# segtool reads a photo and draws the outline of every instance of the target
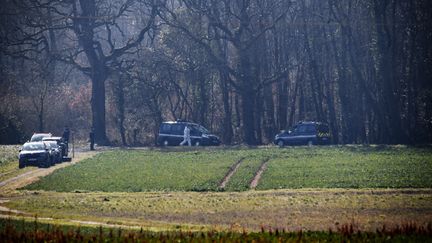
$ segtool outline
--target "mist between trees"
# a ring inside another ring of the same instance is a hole
[[[100,144],[149,145],[154,143],[160,123],[166,120],[185,119],[202,124],[220,136],[225,144],[242,143],[251,145],[270,143],[276,133],[301,121],[321,121],[329,124],[334,143],[430,143],[432,139],[432,2],[428,0],[407,1],[397,0],[295,0],[108,0],[104,1],[88,0],[23,0],[2,2],[0,18],[0,138],[2,143],[15,143],[24,141],[35,131],[50,131],[59,134],[65,125],[69,126],[77,138],[86,139],[91,127],[95,128],[96,141]]]

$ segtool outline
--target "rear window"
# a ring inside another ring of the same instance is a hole
[[[322,133],[328,133],[329,131],[329,129],[327,125],[320,124],[318,127],[318,131]]]

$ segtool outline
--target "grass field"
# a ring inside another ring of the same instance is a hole
[[[400,147],[379,148],[345,147],[336,149],[292,149],[294,153],[288,153],[271,160],[258,188],[262,190],[284,188],[423,188],[432,188],[432,150]]]
[[[76,165],[59,170],[37,182],[24,188],[31,190],[47,190],[63,192],[72,192],[77,190],[90,191],[121,192],[162,191],[217,191],[219,184],[232,166],[242,158],[243,160],[225,188],[226,191],[243,191],[249,189],[249,185],[263,160],[268,159],[268,168],[264,172],[258,184],[257,190],[300,188],[432,188],[432,150],[428,149],[400,147],[361,147],[308,147],[286,148],[239,149],[233,150],[223,149],[176,152],[140,150],[125,150],[105,152]]]
[[[428,148],[416,148],[401,146],[339,146],[326,147],[314,146],[310,147],[290,147],[281,149],[274,147],[246,148],[187,148],[116,150],[101,152],[93,157],[64,168],[59,168],[51,174],[21,189],[3,200],[0,206],[16,210],[15,215],[25,212],[26,217],[38,216],[50,222],[66,223],[86,222],[138,227],[151,231],[166,231],[177,230],[207,232],[212,229],[239,233],[244,229],[251,232],[259,232],[262,227],[290,231],[309,230],[325,234],[329,228],[336,230],[343,225],[353,225],[355,230],[372,232],[384,226],[392,227],[413,222],[420,227],[431,227],[432,211],[432,150]],[[258,181],[256,190],[251,189],[251,181]]]
[[[18,169],[18,156],[19,150],[21,146],[17,145],[1,145],[0,148],[0,181],[3,181],[10,178],[15,176],[23,172],[25,172],[35,169],[31,167],[28,167],[24,169]]]
[[[225,188],[226,191],[244,191],[249,189],[249,185],[253,178],[256,172],[259,168],[262,162],[262,161],[266,159],[266,155],[256,154],[258,155],[245,157],[241,164],[236,172],[230,180]]]
[[[416,190],[384,189],[368,190],[322,189],[320,190],[280,190],[236,192],[142,192],[135,193],[117,192],[111,193],[99,192],[77,193],[40,192],[36,193],[30,192],[4,204],[8,207],[43,217],[50,217],[54,219],[76,219],[126,225],[144,225],[150,227],[173,228],[177,225],[183,229],[198,228],[193,226],[201,226],[207,229],[214,227],[227,230],[234,226],[238,231],[244,227],[250,230],[259,231],[261,226],[271,227],[293,231],[301,228],[309,230],[326,230],[344,224],[354,223],[358,229],[370,231],[385,225],[392,226],[406,222],[415,222],[419,225],[424,225],[430,222],[432,215],[430,207],[432,203],[432,190],[420,189]]]
[[[232,151],[202,151],[180,152],[138,151],[132,150],[130,151],[115,151],[105,152],[87,160],[83,161],[76,165],[59,170],[43,179],[39,182],[29,186],[25,189],[37,190],[72,191],[78,190],[91,191],[128,192],[151,191],[215,191],[230,166],[241,158],[244,152]]]

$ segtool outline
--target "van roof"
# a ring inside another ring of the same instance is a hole
[[[192,122],[184,121],[164,121],[166,122],[162,122],[162,124],[184,124],[199,125],[197,124]]]

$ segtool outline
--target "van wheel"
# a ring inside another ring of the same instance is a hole
[[[279,147],[283,147],[285,145],[283,140],[278,140],[277,144]]]
[[[194,146],[200,146],[200,142],[199,141],[195,141]]]
[[[164,140],[162,144],[164,146],[168,146],[169,144],[168,140]]]
[[[307,144],[308,146],[312,146],[314,144],[312,140],[309,140]]]

